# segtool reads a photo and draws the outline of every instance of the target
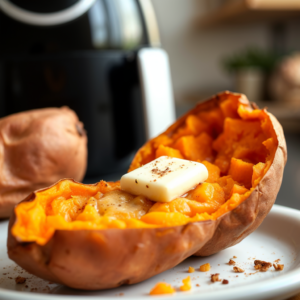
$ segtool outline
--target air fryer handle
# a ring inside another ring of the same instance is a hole
[[[89,10],[96,1],[97,0],[81,0],[69,7],[61,11],[52,13],[39,13],[28,11],[24,9],[19,7],[11,2],[7,0],[0,0],[0,8],[5,14],[18,21],[28,24],[39,26],[51,26],[65,23],[73,20],[79,17]]]
[[[142,90],[143,105],[146,134],[146,138],[150,139],[158,135],[168,128],[175,120],[175,109],[171,78],[169,64],[168,56],[166,52],[159,48],[145,48],[138,51],[137,57],[138,59],[139,73]]]

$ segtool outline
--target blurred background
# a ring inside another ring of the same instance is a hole
[[[229,90],[246,94],[250,101],[256,102],[260,108],[265,107],[278,118],[284,129],[287,142],[288,154],[288,160],[281,189],[275,203],[295,208],[300,209],[300,89],[300,1],[294,0],[259,0],[253,1],[235,0],[152,0],[159,24],[162,45],[169,55],[176,105],[176,110],[178,116],[192,107],[198,102],[221,90]]]
[[[89,183],[103,180],[116,180],[125,173],[136,150],[149,138],[161,132],[178,117],[201,101],[220,91],[227,90],[244,93],[261,107],[265,107],[276,116],[284,127],[288,149],[288,161],[281,190],[276,203],[300,209],[300,143],[299,139],[300,121],[300,1],[296,0],[55,0],[48,1],[26,0],[0,0],[0,117],[28,109],[67,105],[73,109],[84,123],[89,139],[89,154],[88,169],[84,182]],[[157,116],[157,106],[162,117]]]

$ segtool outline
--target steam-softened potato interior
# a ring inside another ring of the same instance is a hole
[[[177,122],[164,133],[148,142],[139,151],[133,161],[129,170],[133,170],[161,156],[169,156],[191,160],[203,163],[208,169],[209,175],[208,179],[180,197],[168,203],[153,202],[141,195],[132,195],[120,190],[119,182],[111,183],[102,181],[95,185],[86,185],[69,180],[63,180],[48,189],[38,191],[32,201],[24,201],[15,208],[16,221],[12,229],[13,234],[19,241],[35,241],[43,246],[50,239],[56,230],[104,229],[113,228],[149,228],[181,225],[191,222],[207,220],[214,220],[225,213],[232,210],[248,197],[272,164],[278,144],[278,140],[272,125],[269,115],[263,110],[254,109],[238,100],[224,99],[221,104],[193,114],[189,114]]]

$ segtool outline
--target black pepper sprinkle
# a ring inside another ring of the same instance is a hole
[[[136,179],[135,182],[136,183],[138,184],[138,181]]]
[[[147,188],[150,188],[148,187],[150,186],[146,185]]]
[[[168,168],[170,167],[168,167],[164,170],[160,170],[157,168],[152,169],[151,172],[154,174],[158,175],[160,179],[161,176],[162,177],[167,174],[167,173],[173,171]]]

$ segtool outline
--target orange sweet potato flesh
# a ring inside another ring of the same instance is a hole
[[[62,180],[48,188],[34,192],[16,207],[10,220],[8,240],[8,254],[11,259],[30,272],[45,279],[75,288],[90,290],[111,288],[126,284],[131,284],[139,282],[173,267],[191,255],[208,256],[238,243],[258,227],[273,205],[279,190],[287,157],[286,146],[282,128],[276,119],[264,110],[253,109],[244,95],[223,92],[200,104],[178,120],[161,135],[149,141],[138,151],[129,169],[134,170],[163,154],[202,162],[207,167],[209,174],[207,181],[168,203],[154,203],[141,195],[131,195],[120,190],[119,182],[100,182],[94,185],[85,185],[68,179]]]
[[[253,170],[254,164],[246,162],[242,160],[234,158],[232,158],[228,174],[231,175],[232,179],[242,184],[247,188],[249,189],[252,185],[252,180]]]
[[[150,295],[158,295],[167,294],[171,294],[175,293],[175,290],[171,285],[164,282],[160,282],[156,284],[154,288],[150,291]]]

